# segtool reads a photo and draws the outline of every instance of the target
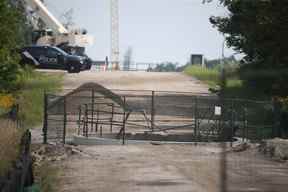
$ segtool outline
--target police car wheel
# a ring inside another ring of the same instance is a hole
[[[80,71],[81,70],[77,69],[77,67],[72,65],[70,65],[68,71],[70,73],[79,73]]]

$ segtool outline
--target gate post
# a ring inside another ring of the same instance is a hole
[[[92,102],[91,106],[92,104],[91,108],[92,112],[91,110],[91,131],[93,132],[94,117],[94,107],[95,99],[94,101],[95,95],[94,89],[92,89]]]
[[[197,96],[195,96],[195,100],[194,113],[194,121],[195,125],[194,130],[194,134],[197,140],[198,136],[198,105]]]
[[[151,127],[152,133],[154,131],[154,127],[155,115],[155,91],[152,91],[151,100]]]
[[[125,145],[125,139],[126,129],[125,131],[126,127],[126,98],[124,95],[124,105],[123,120],[123,124],[122,139],[122,145]]]
[[[113,126],[114,116],[114,104],[113,102],[111,106],[112,110],[111,108],[112,112],[111,110],[112,113],[111,114],[110,127],[110,133],[112,133]]]
[[[48,106],[47,107],[48,103],[48,99],[46,91],[44,91],[44,114],[43,129],[42,128],[43,136],[43,144],[47,144],[47,134],[48,118],[48,110],[47,112]]]
[[[63,96],[63,114],[64,112],[63,116],[64,114],[63,123],[63,130],[62,141],[64,145],[66,142],[65,138],[66,140],[66,130],[67,118],[66,103],[66,96]]]

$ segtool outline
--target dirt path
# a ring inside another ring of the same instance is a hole
[[[100,84],[105,87],[111,89],[134,90],[144,90],[167,91],[192,92],[196,94],[208,94],[208,87],[197,80],[182,73],[172,73],[150,72],[100,72],[86,71],[78,74],[66,74],[64,80],[64,89],[74,89],[78,87],[84,83],[92,82]]]
[[[61,167],[64,168],[60,177],[61,185],[60,192],[108,192],[163,192],[220,192],[221,164],[221,148],[212,145],[208,146],[178,145],[127,145],[125,146],[102,146],[80,147],[86,156],[75,156],[61,163]],[[288,178],[287,165],[266,160],[252,149],[247,151],[238,153],[228,153],[227,161],[228,189],[229,192],[285,192],[287,187],[286,179]]]

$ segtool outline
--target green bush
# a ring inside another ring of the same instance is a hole
[[[16,50],[20,47],[25,43],[25,37],[24,33],[25,23],[25,18],[19,7],[14,6],[9,0],[0,0],[0,24],[1,22],[0,29],[0,92],[11,92],[15,88],[17,80],[19,73],[19,56]]]

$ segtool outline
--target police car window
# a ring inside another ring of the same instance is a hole
[[[61,49],[57,47],[54,47],[54,49],[61,53],[61,54],[65,55],[69,54],[67,53]]]
[[[55,57],[59,54],[60,54],[57,50],[50,48],[48,48],[48,50],[47,54],[51,57]]]

